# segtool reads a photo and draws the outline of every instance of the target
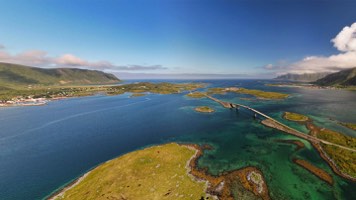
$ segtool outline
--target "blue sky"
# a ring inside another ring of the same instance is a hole
[[[331,42],[346,26],[352,29],[347,42],[353,42],[356,34],[351,26],[356,20],[356,1],[302,1],[273,1],[255,0],[247,1],[202,0],[156,1],[144,0],[140,1],[88,0],[12,0],[0,2],[0,45],[0,61],[10,61],[42,67],[77,67],[99,69],[120,74],[134,73],[149,74],[242,74],[248,77],[271,77],[279,73],[298,71],[303,72],[318,72],[332,67],[341,68],[351,67],[340,61],[331,63],[330,56],[347,53],[353,56],[356,49],[345,52],[336,47],[337,43]],[[305,63],[306,58],[313,58],[313,64]],[[319,67],[322,62],[325,66]]]

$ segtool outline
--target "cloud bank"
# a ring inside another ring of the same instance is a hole
[[[47,52],[39,50],[31,50],[12,55],[5,50],[5,46],[0,44],[0,62],[14,63],[32,66],[48,68],[61,67],[71,67],[92,69],[99,70],[122,71],[139,71],[164,70],[168,68],[158,65],[115,65],[108,61],[101,61],[93,62],[83,59],[71,54],[65,54],[57,57],[53,57],[49,56]]]
[[[356,67],[356,22],[349,26],[345,27],[337,34],[335,38],[331,39],[334,47],[340,51],[340,53],[335,55],[327,56],[310,56],[306,57],[300,61],[287,65],[280,65],[277,63],[276,65],[270,64],[264,66],[264,69],[269,70],[274,70],[278,73],[276,74],[295,73],[299,74],[306,73],[329,72],[333,72],[338,71],[344,69]]]

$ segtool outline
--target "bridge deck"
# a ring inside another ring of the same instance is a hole
[[[282,123],[263,113],[250,107],[245,105],[227,102],[222,101],[211,96],[207,95],[204,95],[208,98],[216,102],[220,103],[223,107],[228,108],[236,108],[241,107],[245,108],[266,118],[268,121],[261,122],[265,125],[274,128],[306,140],[311,141],[309,142],[328,144],[326,145],[331,145],[344,149],[351,151],[356,152],[356,149],[351,148],[340,145],[323,140],[310,135],[308,135],[292,128]]]

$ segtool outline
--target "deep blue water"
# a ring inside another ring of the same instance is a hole
[[[188,99],[183,94],[165,95],[149,95],[132,99],[127,94],[115,96],[95,96],[54,101],[45,106],[0,108],[0,199],[42,199],[57,189],[99,164],[127,152],[150,145],[171,141],[209,143],[216,147],[215,151],[204,156],[200,162],[202,166],[206,165],[213,174],[254,164],[263,170],[270,187],[272,197],[280,199],[351,199],[356,199],[355,184],[333,175],[337,183],[331,188],[309,173],[291,163],[290,156],[296,155],[306,159],[332,173],[329,167],[311,148],[295,154],[293,146],[279,144],[273,141],[279,138],[294,138],[277,131],[264,127],[251,117],[251,113],[242,110],[238,113],[222,108],[217,104],[207,99]],[[261,89],[289,93],[292,97],[282,101],[241,100],[242,95],[232,94],[216,97],[245,104],[267,113],[301,130],[306,130],[301,127],[281,119],[282,111],[292,111],[308,115],[320,125],[356,137],[355,131],[342,127],[329,118],[356,124],[356,92],[340,90],[318,90],[291,88],[268,87],[263,85],[269,81],[247,80],[206,80],[201,82],[210,83],[209,87],[232,86]],[[213,114],[203,114],[194,112],[193,107],[200,105],[210,105],[218,111]],[[303,186],[281,186],[290,181]],[[278,167],[284,165],[282,174],[278,173]]]

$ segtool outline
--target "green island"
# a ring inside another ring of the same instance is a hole
[[[206,96],[206,94],[202,92],[193,92],[189,93],[185,96],[192,98],[205,98]]]
[[[338,123],[344,126],[353,130],[356,130],[356,123],[346,123],[340,122]]]
[[[207,106],[198,106],[200,107],[196,107],[194,110],[198,112],[206,113],[210,113],[215,112],[215,110]]]
[[[275,92],[269,92],[258,90],[250,89],[240,88],[237,90],[233,90],[233,92],[244,94],[247,94],[252,95],[258,98],[269,99],[284,99],[288,97],[289,95],[287,94]]]
[[[209,88],[208,90],[208,94],[224,94],[227,92],[231,92],[243,94],[246,94],[254,96],[258,98],[265,99],[284,99],[288,97],[289,95],[287,94],[275,92],[269,92],[260,90],[241,88],[233,87],[229,87],[227,88]]]
[[[205,191],[207,186],[205,181],[199,181],[189,174],[190,170],[188,164],[191,159],[196,155],[197,150],[183,145],[179,145],[175,143],[172,143],[163,145],[150,147],[145,149],[132,152],[104,163],[91,171],[82,179],[77,183],[70,186],[50,199],[66,199],[77,200],[88,199],[176,199],[180,198],[185,199],[200,199],[208,196]]]
[[[283,116],[283,118],[284,118],[291,121],[304,122],[310,119],[306,116],[296,113],[289,112],[285,112]]]

